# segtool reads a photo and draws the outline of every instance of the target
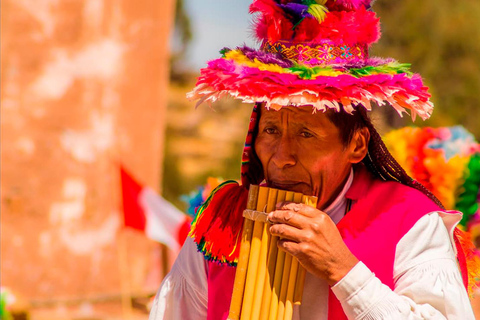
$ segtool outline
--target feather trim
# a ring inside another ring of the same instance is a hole
[[[209,62],[208,67],[201,70],[201,75],[194,90],[186,96],[192,100],[199,100],[197,105],[206,102],[214,102],[223,96],[229,95],[247,103],[266,102],[267,107],[277,108],[281,106],[292,105],[312,105],[315,109],[323,111],[329,108],[339,109],[338,103],[342,103],[347,112],[352,112],[357,105],[362,105],[369,110],[371,100],[381,106],[388,102],[401,116],[408,108],[413,119],[418,115],[423,119],[428,119],[433,109],[433,105],[429,100],[430,95],[423,84],[420,76],[416,74],[410,75],[405,73],[383,74],[384,73],[355,76],[332,69],[332,73],[328,75],[329,69],[320,69],[320,76],[309,79],[303,79],[296,74],[294,69],[285,74],[283,68],[273,65],[249,65],[249,59],[241,60],[218,59]]]

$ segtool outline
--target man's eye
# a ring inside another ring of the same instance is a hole
[[[310,132],[303,131],[302,133],[301,131],[301,136],[306,137],[304,138],[309,138],[313,137],[313,134],[309,133]]]
[[[276,133],[276,130],[273,128],[265,128],[264,131],[268,134],[272,134]]]

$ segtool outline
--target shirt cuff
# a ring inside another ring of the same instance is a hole
[[[333,292],[338,299],[340,301],[345,313],[349,319],[354,319],[360,317],[364,314],[380,300],[385,293],[382,289],[384,289],[381,283],[363,262],[358,262],[340,281],[331,288]]]

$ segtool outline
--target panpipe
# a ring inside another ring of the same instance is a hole
[[[268,320],[291,320],[293,315],[293,306],[301,303],[305,278],[305,270],[293,256],[277,248],[278,237],[270,235],[267,219],[267,214],[275,209],[277,203],[287,201],[306,204],[316,208],[317,198],[313,196],[306,196],[300,193],[275,189],[261,186],[251,185],[248,196],[247,207],[243,212],[244,220],[240,251],[236,272],[228,319],[235,320]]]

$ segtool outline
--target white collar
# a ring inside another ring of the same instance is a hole
[[[323,211],[328,214],[333,221],[337,224],[343,217],[345,213],[345,208],[347,199],[345,197],[346,192],[348,191],[352,184],[354,176],[353,168],[351,168],[350,174],[342,190],[334,201]]]

